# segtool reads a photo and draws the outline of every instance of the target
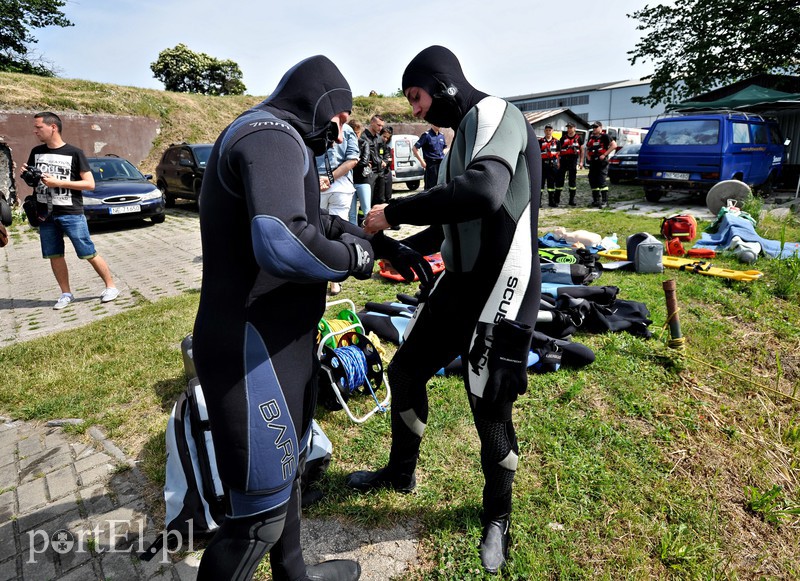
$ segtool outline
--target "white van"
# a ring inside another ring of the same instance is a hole
[[[419,140],[418,136],[403,134],[396,134],[391,137],[390,145],[392,152],[392,163],[391,170],[393,183],[401,182],[405,183],[408,190],[412,191],[418,189],[422,180],[424,179],[425,170],[413,153],[413,146]]]

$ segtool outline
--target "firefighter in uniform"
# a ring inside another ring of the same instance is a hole
[[[542,164],[542,187],[546,187],[549,207],[558,207],[560,200],[560,190],[556,190],[556,185],[557,175],[559,171],[559,141],[552,135],[553,129],[552,125],[548,124],[544,128],[545,133],[545,137],[538,139],[541,152]]]
[[[586,157],[588,161],[589,173],[588,177],[592,195],[592,201],[591,206],[599,208],[608,205],[608,188],[607,184],[608,164],[608,155],[616,149],[616,142],[603,132],[601,122],[597,121],[592,124],[592,132],[587,140],[586,149]]]
[[[577,169],[582,168],[584,160],[584,151],[581,133],[576,133],[574,122],[570,121],[566,123],[567,131],[563,134],[559,140],[560,149],[559,160],[559,170],[556,179],[556,184],[555,195],[556,199],[560,199],[560,195],[565,183],[565,179],[567,172],[569,175],[568,181],[569,199],[569,206],[575,206]]]

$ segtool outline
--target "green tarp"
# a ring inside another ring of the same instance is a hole
[[[727,97],[712,101],[689,101],[668,105],[666,109],[672,111],[689,111],[729,109],[750,110],[767,107],[773,108],[779,105],[787,105],[792,104],[796,109],[800,104],[800,94],[793,94],[766,88],[756,85],[752,85],[734,94]]]

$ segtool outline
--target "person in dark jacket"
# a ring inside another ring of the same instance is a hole
[[[356,192],[351,205],[349,216],[349,221],[353,224],[361,225],[363,218],[371,207],[371,175],[372,171],[370,166],[371,152],[371,147],[370,142],[363,132],[364,128],[360,122],[351,120],[350,124],[358,136],[359,156],[355,167],[353,170],[353,179]]]

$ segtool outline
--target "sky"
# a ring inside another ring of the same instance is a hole
[[[593,84],[641,78],[653,72],[652,62],[631,66],[627,54],[641,37],[635,20],[626,16],[645,6],[647,0],[621,0],[607,3],[584,0],[546,2],[534,0],[443,0],[382,2],[290,0],[273,2],[248,0],[66,0],[63,12],[76,25],[68,28],[51,27],[35,30],[35,50],[60,77],[163,90],[149,68],[162,50],[184,43],[191,51],[238,63],[249,95],[266,96],[274,89],[284,72],[309,55],[324,54],[335,62],[349,82],[354,95],[392,94],[400,87],[403,69],[418,52],[434,43],[448,47],[458,56],[468,80],[481,91],[503,97],[509,97]]]

